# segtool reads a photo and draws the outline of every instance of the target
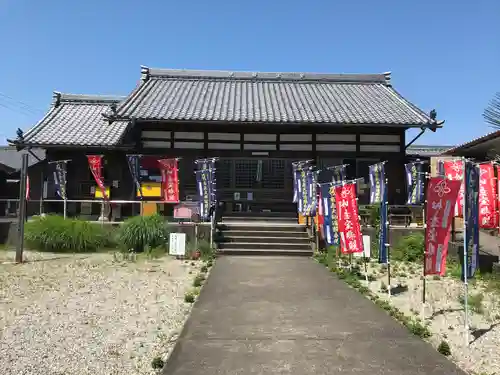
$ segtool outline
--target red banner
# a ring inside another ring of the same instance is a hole
[[[358,213],[358,206],[356,196],[356,184],[347,184],[342,186],[337,186],[335,189],[336,203],[338,223],[338,229],[341,241],[341,249],[342,253],[356,253],[363,252],[363,243]]]
[[[444,161],[443,166],[445,175],[449,180],[458,181],[462,181],[461,186],[460,184],[460,189],[454,211],[454,217],[463,217],[464,192],[463,173],[463,164],[462,160],[454,160],[452,161]]]
[[[96,182],[102,193],[104,199],[107,200],[108,198],[106,194],[106,187],[105,189],[102,173],[102,156],[100,155],[87,155],[90,170]]]
[[[425,249],[425,254],[424,275],[434,275],[438,274],[442,276],[445,274],[447,253],[450,236],[450,229],[453,218],[453,211],[456,204],[459,193],[461,182],[457,180],[449,180],[438,177],[434,177],[429,179],[427,191],[426,218]]]
[[[26,177],[26,200],[29,200],[30,198],[30,182],[28,174]]]
[[[163,201],[167,203],[179,203],[179,191],[178,168],[178,161],[175,159],[159,159],[158,162],[160,166],[162,176],[163,196]]]
[[[496,182],[494,174],[494,169],[492,163],[480,164],[480,180],[479,203],[479,218],[480,228],[493,229],[498,226],[497,209],[497,204],[496,200],[497,190]]]

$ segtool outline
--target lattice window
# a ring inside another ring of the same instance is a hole
[[[273,159],[269,160],[262,160],[262,187],[270,189],[284,189],[285,185],[285,160],[281,159]]]
[[[216,173],[217,189],[227,189],[231,187],[231,177],[233,174],[233,160],[222,159],[216,162]]]
[[[252,159],[244,160],[235,160],[234,170],[235,184],[235,188],[252,188],[256,182],[257,178],[257,160],[250,160]]]

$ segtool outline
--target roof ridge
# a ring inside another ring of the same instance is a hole
[[[70,103],[86,103],[107,104],[116,103],[126,98],[126,96],[102,95],[84,94],[80,94],[62,93],[54,90],[53,95],[53,105],[56,106],[63,102]]]
[[[372,74],[354,73],[327,73],[293,72],[261,72],[239,71],[211,70],[170,69],[154,68],[150,68],[146,66],[141,66],[141,79],[146,82],[150,77],[165,78],[204,79],[248,80],[283,81],[303,81],[349,83],[357,83],[361,84],[365,83],[390,85],[391,73],[389,72]]]

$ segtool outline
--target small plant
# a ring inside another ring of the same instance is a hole
[[[418,318],[414,320],[410,320],[407,324],[407,327],[410,332],[415,335],[421,338],[427,338],[431,336],[431,332],[429,330],[427,326],[421,324],[421,323]]]
[[[484,308],[483,304],[484,296],[482,293],[477,293],[475,294],[470,294],[468,297],[468,304],[471,310],[472,311],[478,314],[482,314],[484,312]],[[463,306],[465,303],[465,299],[463,295],[459,295],[459,301]]]
[[[118,240],[121,246],[126,249],[132,249],[137,252],[142,252],[148,246],[151,248],[155,248],[166,245],[167,239],[167,227],[163,216],[157,215],[145,216],[136,216],[126,220],[120,227],[118,233]]]
[[[184,301],[187,303],[194,303],[195,301],[195,294],[192,292],[187,292],[184,297]]]
[[[165,363],[162,358],[157,356],[157,357],[154,358],[151,363],[152,368],[156,370],[160,370],[164,367]]]
[[[369,282],[372,282],[377,280],[377,278],[375,274],[373,273],[371,274],[369,274],[367,278]]]
[[[438,275],[434,275],[432,279],[436,281],[438,281],[442,278]]]
[[[200,274],[196,276],[193,282],[193,286],[196,287],[200,287],[203,283],[204,279],[205,281],[205,276],[201,274]]]
[[[424,252],[424,241],[425,239],[423,233],[416,232],[407,236],[401,237],[392,249],[391,252],[391,259],[398,261],[411,262],[415,262],[423,260]]]
[[[438,352],[445,356],[450,356],[451,354],[451,350],[449,344],[445,341],[441,341],[437,349]]]
[[[200,272],[206,273],[207,271],[208,273],[208,267],[205,265],[204,265],[200,268]]]

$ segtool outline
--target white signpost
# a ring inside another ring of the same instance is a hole
[[[185,256],[186,250],[186,234],[184,233],[170,233],[169,242],[169,253],[170,255],[179,256]]]
[[[364,250],[363,252],[355,253],[354,254],[355,257],[363,257],[370,258],[371,256],[371,240],[370,236],[366,235],[363,235],[363,246]]]

